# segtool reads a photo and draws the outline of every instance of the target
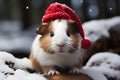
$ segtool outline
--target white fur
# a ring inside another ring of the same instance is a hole
[[[68,49],[66,44],[65,48],[65,52],[63,53],[61,53],[49,54],[43,51],[39,46],[39,38],[42,36],[38,35],[37,35],[34,41],[32,48],[35,59],[40,63],[40,65],[44,66],[48,66],[55,65],[62,67],[69,66],[71,67],[77,65],[75,64],[79,64],[80,61],[82,56],[81,45],[79,45],[78,50],[74,53],[71,54],[67,52]],[[57,20],[53,21],[53,26],[55,35],[54,36],[52,39],[51,45],[52,45],[51,47],[54,51],[55,49],[57,53],[58,49],[58,46],[55,45],[59,43],[64,43],[70,45],[68,46],[73,46],[71,45],[72,43],[72,39],[66,35],[67,26],[67,22],[66,20],[62,20],[60,21]]]
[[[65,44],[66,44],[63,49],[64,49],[65,53],[66,52],[71,48],[67,46],[72,46],[72,44],[73,42],[71,38],[66,35],[67,28],[68,24],[67,26],[67,21],[65,20],[60,20],[62,21],[56,20],[54,21],[53,22],[53,26],[54,34],[55,34],[53,38],[52,39],[52,44],[51,42],[52,46],[51,46],[53,50],[57,52],[58,50],[59,52],[59,47],[55,44],[62,44],[60,43]]]

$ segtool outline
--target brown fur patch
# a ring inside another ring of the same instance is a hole
[[[76,34],[74,33],[79,33],[80,31],[78,24],[74,21],[72,20],[67,20],[68,25],[68,29],[73,33]]]
[[[38,62],[34,57],[33,53],[31,51],[30,57],[29,57],[32,63],[33,68],[38,72],[41,72],[42,74],[42,68],[40,64],[39,62],[38,64]]]
[[[50,33],[52,29],[52,23],[51,21],[47,27],[48,30],[47,31],[46,29],[47,33],[42,35],[43,36],[39,39],[40,43],[39,46],[46,52],[52,54],[55,52],[52,50],[51,49],[51,40]]]
[[[78,32],[79,34],[79,28],[77,24],[73,21],[72,20],[68,20],[68,30],[70,34],[70,38],[71,37],[73,41],[73,45],[71,46],[74,47],[69,50],[70,53],[73,53],[77,50],[80,43],[79,44],[80,40],[77,35]]]
[[[78,37],[72,34],[71,37],[73,41],[73,45],[71,46],[74,47],[69,50],[70,53],[74,53],[78,48],[79,44],[79,40]]]
[[[47,33],[48,31],[48,29],[49,23],[43,23],[41,27],[39,27],[36,31],[37,34],[43,35]]]

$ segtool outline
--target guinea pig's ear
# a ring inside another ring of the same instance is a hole
[[[80,31],[78,24],[73,20],[68,20],[68,24],[69,24],[72,30],[72,32],[77,33],[81,32]]]
[[[49,26],[48,28],[49,24],[50,23],[43,23],[38,29],[37,27],[36,33],[42,35],[46,34],[48,31]]]

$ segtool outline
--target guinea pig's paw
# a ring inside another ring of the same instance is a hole
[[[72,74],[81,74],[81,70],[78,68],[73,68],[72,71],[71,69],[69,73]]]
[[[58,71],[54,70],[49,70],[48,73],[49,76],[59,75],[60,73]]]

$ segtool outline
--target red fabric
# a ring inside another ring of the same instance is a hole
[[[59,12],[55,12],[57,13],[48,14],[44,16],[43,15],[42,22],[42,23],[46,22],[57,19],[71,19],[71,17],[65,13]]]
[[[80,19],[78,17],[72,9],[67,6],[63,4],[58,3],[54,3],[50,5],[47,9],[42,19],[42,23],[44,23],[52,20],[59,19],[71,19],[75,21],[78,25],[80,30],[80,34],[83,40],[82,41],[82,48],[86,49],[90,47],[90,41],[85,39],[84,37],[84,33]]]
[[[82,48],[87,49],[90,47],[91,43],[88,39],[83,39],[82,42]]]

